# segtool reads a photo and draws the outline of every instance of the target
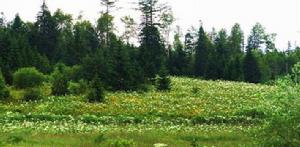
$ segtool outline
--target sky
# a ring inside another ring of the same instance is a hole
[[[176,20],[173,27],[174,29],[177,24],[181,27],[183,33],[192,26],[199,27],[199,21],[202,21],[206,31],[211,31],[213,27],[219,30],[223,28],[227,29],[229,33],[231,27],[236,23],[240,24],[246,36],[248,36],[251,28],[256,22],[260,22],[266,29],[266,33],[276,33],[276,47],[282,50],[287,48],[287,42],[291,41],[293,45],[297,44],[300,45],[300,0],[159,0],[163,3],[167,2],[171,6]],[[75,19],[81,12],[83,14],[84,18],[89,20],[94,24],[101,13],[100,0],[46,0],[48,6],[52,13],[59,8],[65,12],[71,14],[72,14]],[[35,21],[37,13],[38,13],[43,0],[0,0],[0,12],[4,12],[7,20],[11,21],[14,17],[16,13],[19,13],[22,19],[26,21]],[[133,3],[139,0],[119,0],[118,6],[122,8],[114,12],[116,26],[121,31],[123,27],[120,22],[120,18],[126,15],[130,15],[139,21],[139,12],[132,9],[138,7]]]

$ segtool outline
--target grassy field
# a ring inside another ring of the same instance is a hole
[[[214,81],[207,81],[189,78],[184,78],[172,77],[172,90],[168,92],[158,92],[154,90],[145,93],[129,92],[107,93],[105,104],[89,104],[82,96],[69,96],[59,97],[47,96],[42,101],[26,103],[18,101],[18,97],[22,95],[22,91],[11,90],[15,98],[13,102],[0,104],[0,145],[7,146],[123,146],[153,146],[157,143],[162,143],[171,146],[185,147],[192,146],[250,146],[253,142],[249,133],[259,127],[272,108],[267,96],[275,92],[277,87],[234,82]],[[45,95],[49,94],[49,87],[45,86]]]

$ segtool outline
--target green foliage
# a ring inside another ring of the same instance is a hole
[[[165,67],[162,67],[162,68],[159,73],[159,75],[157,79],[157,89],[162,91],[166,90],[170,90],[171,88],[171,81],[169,77],[168,78],[168,73]]]
[[[104,102],[105,98],[104,89],[102,83],[102,82],[98,76],[96,76],[93,80],[90,85],[89,91],[87,97],[88,101],[92,103],[99,102]]]
[[[135,144],[133,140],[119,139],[114,139],[116,140],[111,140],[110,142],[110,146],[113,147],[131,147],[135,146]]]
[[[145,26],[142,30],[141,35],[140,33],[141,39],[141,43],[139,55],[139,61],[140,65],[142,68],[143,72],[147,78],[155,78],[155,76],[159,71],[162,66],[166,56],[165,52],[165,48],[163,43],[160,37],[160,34],[158,28],[154,26]]]
[[[71,81],[68,83],[68,92],[71,94],[77,95],[84,94],[88,91],[88,82],[84,80],[79,80],[79,82],[75,82]]]
[[[21,89],[30,88],[38,87],[42,85],[45,79],[45,76],[35,68],[31,67],[27,68],[21,68],[16,71],[13,75],[13,85],[17,88]]]
[[[300,107],[299,102],[300,104],[299,93],[300,93],[299,88],[297,76],[299,75],[299,64],[295,64],[292,75],[285,78],[277,82],[277,85],[279,88],[276,94],[269,95],[269,98],[273,100],[271,105],[277,107],[277,109],[271,111],[271,117],[267,119],[267,122],[262,129],[257,132],[255,136],[259,144],[263,146],[272,146],[276,147],[285,146],[296,147],[300,145],[300,133],[299,129],[300,113]]]
[[[0,72],[0,101],[7,100],[7,99],[10,95],[9,91],[6,86],[5,83],[5,81],[1,71]]]
[[[297,63],[297,65],[296,63],[292,69],[291,77],[293,82],[296,84],[299,84],[300,82],[300,62]]]
[[[42,99],[43,98],[43,94],[41,90],[42,89],[36,88],[28,88],[30,89],[26,89],[23,96],[23,100],[26,101],[37,101]]]
[[[23,140],[24,142],[24,138],[22,136],[18,136],[14,135],[13,136],[9,136],[7,139],[7,142],[11,144],[17,144],[22,142]]]
[[[58,64],[53,73],[51,74],[52,78],[52,94],[57,95],[64,95],[68,93],[68,83],[70,78],[68,74],[68,67],[67,67],[63,64]]]
[[[252,49],[248,49],[248,50],[244,59],[243,68],[245,81],[252,83],[257,83],[261,82],[262,75],[257,58],[256,57],[252,51]]]
[[[99,134],[95,137],[94,142],[97,144],[99,144],[106,140],[105,135],[101,133]]]
[[[204,31],[203,27],[201,26],[199,30],[198,37],[197,46],[196,44],[195,53],[195,57],[194,74],[197,76],[203,77],[207,76],[204,74],[207,72],[209,63],[210,45],[210,41],[207,36],[205,32]]]

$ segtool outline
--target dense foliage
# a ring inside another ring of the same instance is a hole
[[[154,83],[146,81],[152,81],[159,73],[162,67],[166,67],[171,75],[197,76],[208,79],[219,79],[239,81],[245,81],[255,83],[267,82],[275,79],[290,72],[293,65],[300,60],[299,53],[299,48],[293,49],[289,48],[287,52],[278,51],[274,43],[275,39],[275,35],[266,33],[264,28],[260,23],[255,24],[250,33],[246,47],[244,44],[244,34],[239,24],[233,26],[229,35],[225,29],[221,29],[218,33],[214,28],[212,32],[206,32],[201,24],[199,31],[195,30],[189,30],[184,36],[184,42],[180,41],[183,37],[179,27],[178,27],[174,37],[174,42],[171,46],[167,37],[166,39],[167,26],[172,24],[173,20],[168,7],[159,4],[158,0],[152,1],[140,0],[138,9],[142,12],[141,32],[139,34],[140,46],[130,44],[130,40],[138,30],[134,28],[135,23],[134,19],[127,16],[122,19],[125,24],[125,28],[127,35],[118,36],[114,33],[114,18],[110,13],[117,3],[105,1],[101,4],[107,9],[103,12],[95,25],[86,20],[82,20],[80,16],[75,22],[72,16],[63,12],[59,9],[52,14],[45,3],[41,6],[41,11],[38,13],[36,22],[23,22],[18,13],[13,21],[7,23],[3,22],[0,28],[0,66],[7,83],[12,84],[12,75],[18,68],[27,67],[34,67],[46,74],[53,72],[56,73],[53,83],[53,94],[60,95],[67,93],[68,82],[74,79],[66,78],[62,72],[59,76],[55,67],[56,63],[62,63],[68,66],[72,66],[76,65],[81,69],[79,77],[75,81],[82,79],[89,81],[97,75],[101,78],[104,88],[108,90],[124,90],[129,91],[133,90],[144,89],[145,83]]]
[[[283,146],[296,147],[300,145],[300,140],[299,142],[300,136],[299,125],[300,117],[299,92],[300,94],[299,87],[299,83],[298,76],[300,72],[299,67],[300,67],[300,63],[297,63],[292,70],[292,74],[282,79],[278,80],[277,85],[279,88],[277,92],[268,96],[272,104],[271,105],[276,108],[270,112],[271,114],[263,128],[256,132],[256,136],[260,145],[265,146],[271,146],[278,147]]]
[[[2,101],[3,100],[7,100],[5,99],[9,98],[9,91],[6,86],[4,78],[1,71],[0,72],[0,100]]]
[[[45,80],[45,76],[35,68],[19,68],[13,75],[13,85],[17,88],[23,89],[37,87],[42,85]]]

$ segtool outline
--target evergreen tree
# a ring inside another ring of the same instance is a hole
[[[114,17],[107,13],[103,13],[99,19],[97,21],[97,29],[98,35],[100,38],[100,42],[103,46],[104,45],[108,46],[109,44],[109,40],[110,36],[109,35],[113,33],[113,26],[114,28],[113,21]]]
[[[79,62],[78,58],[71,56],[75,54],[76,52],[72,52],[75,47],[77,47],[73,44],[77,43],[74,40],[73,29],[73,25],[72,21],[73,21],[72,15],[63,13],[62,10],[59,9],[54,13],[53,18],[55,21],[56,27],[58,31],[57,42],[56,50],[55,51],[53,57],[53,63],[62,62],[68,65],[72,65]],[[75,34],[78,32],[74,33]]]
[[[57,25],[49,10],[45,2],[44,2],[41,7],[41,11],[38,14],[37,19],[37,23],[36,21],[35,26],[37,29],[37,34],[34,39],[35,41],[35,43],[38,49],[41,54],[45,54],[50,61],[51,61],[56,48],[58,32],[56,27]]]
[[[54,70],[54,71],[51,76],[52,76],[52,94],[57,96],[66,95],[68,92],[68,84],[69,78],[67,72],[67,67],[63,64],[57,64]]]
[[[217,62],[216,66],[210,68],[216,68],[217,77],[215,78],[220,79],[224,79],[225,77],[225,66],[227,65],[228,61],[229,58],[230,60],[230,56],[228,46],[226,30],[222,29],[218,34],[215,41],[216,53],[216,58],[217,60],[210,62]]]
[[[244,63],[243,67],[244,73],[244,80],[251,83],[257,83],[261,82],[262,74],[260,69],[259,64],[255,56],[252,52],[252,49],[247,49],[246,55],[244,59]]]
[[[105,97],[104,90],[101,79],[96,75],[90,84],[90,90],[87,96],[88,101],[92,103],[96,103],[99,102],[101,103],[105,101]]]
[[[209,61],[209,51],[210,53],[209,44],[209,39],[207,37],[206,33],[204,31],[203,27],[201,26],[199,30],[198,39],[195,51],[195,58],[194,73],[196,76],[205,77]]]
[[[74,41],[73,48],[69,48],[67,53],[67,57],[66,60],[68,64],[73,65],[81,63],[81,62],[85,56],[86,56],[89,54],[94,54],[99,46],[98,36],[97,35],[96,31],[93,27],[91,23],[87,21],[83,21],[81,22],[77,22],[74,27]]]
[[[172,51],[169,58],[170,70],[171,74],[176,75],[187,75],[188,71],[188,69],[189,63],[187,54],[184,50],[182,42],[181,42],[179,37],[180,37],[178,33],[174,35],[174,44],[173,42],[174,51]]]
[[[233,56],[240,56],[244,51],[244,34],[242,30],[241,29],[240,25],[236,23],[236,25],[235,23],[231,30],[231,33],[228,39],[229,41],[230,54]]]
[[[164,65],[160,70],[158,76],[159,74],[157,81],[158,79],[157,83],[158,81],[157,85],[157,89],[163,91],[170,90],[171,88],[171,81],[169,77],[168,78],[168,73],[166,68],[165,67]]]
[[[158,28],[156,27],[157,23],[155,23],[155,19],[158,14],[157,13],[159,12],[159,8],[157,5],[158,0],[141,0],[139,1],[140,9],[143,13],[142,20],[142,25],[143,27],[140,35],[141,39],[140,52],[139,58],[140,56],[140,63],[143,68],[144,73],[146,77],[151,78],[155,78],[155,76],[159,71],[161,67],[163,62],[165,61],[166,55],[165,48],[161,38],[160,35]]]

